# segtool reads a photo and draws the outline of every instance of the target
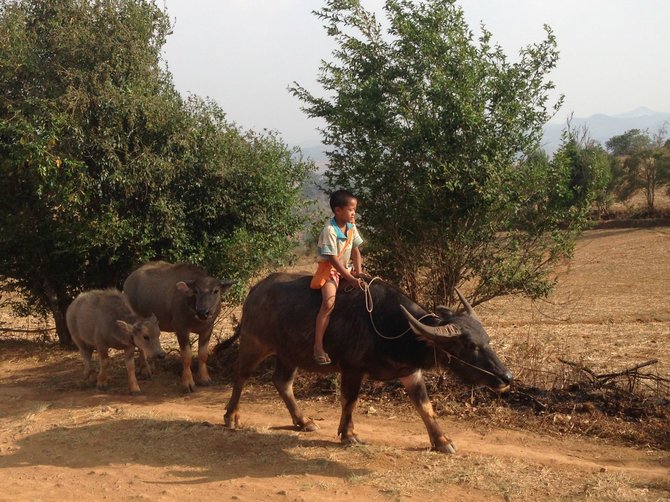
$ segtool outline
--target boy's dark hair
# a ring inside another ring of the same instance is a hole
[[[337,207],[343,207],[347,206],[350,201],[357,198],[350,192],[346,190],[337,190],[331,194],[330,199],[330,206],[333,213]]]

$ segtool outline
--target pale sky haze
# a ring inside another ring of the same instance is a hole
[[[300,110],[301,102],[289,93],[288,87],[294,80],[318,95],[321,89],[316,80],[321,59],[330,59],[335,44],[327,37],[319,19],[310,12],[325,4],[320,0],[163,0],[175,28],[165,47],[164,55],[178,91],[215,99],[225,111],[229,120],[246,129],[278,131],[287,143],[307,148],[320,144],[319,120],[310,119]],[[561,59],[550,77],[565,97],[564,105],[552,122],[564,122],[569,113],[574,112],[575,117],[587,117],[597,113],[617,115],[642,106],[658,112],[670,112],[670,0],[459,0],[472,30],[477,33],[482,22],[511,59],[520,48],[544,38],[543,24],[551,26],[557,38]],[[362,0],[362,5],[383,17],[383,0]]]

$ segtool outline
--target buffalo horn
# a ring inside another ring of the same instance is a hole
[[[478,316],[477,316],[472,307],[466,299],[460,292],[456,287],[455,290],[461,302],[470,316],[477,320],[479,320]]]
[[[460,335],[460,328],[454,324],[450,324],[434,327],[425,325],[419,321],[401,305],[399,306],[415,333],[419,334],[429,339],[436,341],[442,339]]]

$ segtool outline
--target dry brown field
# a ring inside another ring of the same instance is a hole
[[[369,444],[355,447],[341,447],[336,436],[339,414],[337,391],[320,395],[300,391],[308,386],[297,382],[298,397],[306,413],[321,426],[315,433],[293,431],[288,414],[262,369],[246,388],[241,403],[243,427],[235,432],[222,427],[224,408],[230,393],[230,354],[213,367],[214,385],[182,396],[177,383],[180,364],[174,351],[166,362],[157,364],[152,381],[140,382],[143,396],[128,396],[122,358],[118,353],[111,367],[110,391],[102,393],[81,383],[82,364],[77,353],[64,351],[44,340],[18,331],[41,326],[38,320],[17,318],[5,311],[0,318],[0,326],[11,330],[0,334],[0,500],[173,500],[215,498],[219,500],[463,500],[593,500],[648,501],[670,500],[670,457],[668,405],[651,386],[644,389],[660,414],[647,421],[628,416],[606,416],[588,405],[560,413],[520,412],[495,399],[478,412],[478,401],[466,394],[457,402],[434,388],[433,400],[444,428],[460,449],[450,456],[429,451],[426,430],[406,399],[384,399],[384,388],[362,396],[355,418],[357,432]],[[535,302],[520,298],[500,298],[477,308],[494,346],[521,383],[558,388],[570,382],[568,360],[597,374],[616,372],[647,360],[658,360],[643,371],[661,378],[670,378],[670,227],[588,231],[579,241],[574,258],[556,269],[557,287],[548,299]],[[174,335],[164,334],[165,344],[175,346]],[[224,323],[218,336],[225,337],[229,329]]]

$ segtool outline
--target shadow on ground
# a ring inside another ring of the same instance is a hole
[[[250,429],[232,430],[210,424],[179,420],[131,419],[116,419],[78,427],[64,427],[55,425],[49,430],[27,436],[17,442],[18,451],[0,457],[0,468],[25,467],[48,465],[67,468],[96,470],[116,465],[134,465],[166,468],[167,484],[194,484],[228,480],[242,477],[263,478],[286,475],[318,474],[324,476],[340,478],[369,474],[366,469],[355,469],[328,459],[330,449],[343,447],[330,441],[306,439],[295,434],[265,433]],[[305,459],[300,453],[302,448],[318,447],[323,450]]]

